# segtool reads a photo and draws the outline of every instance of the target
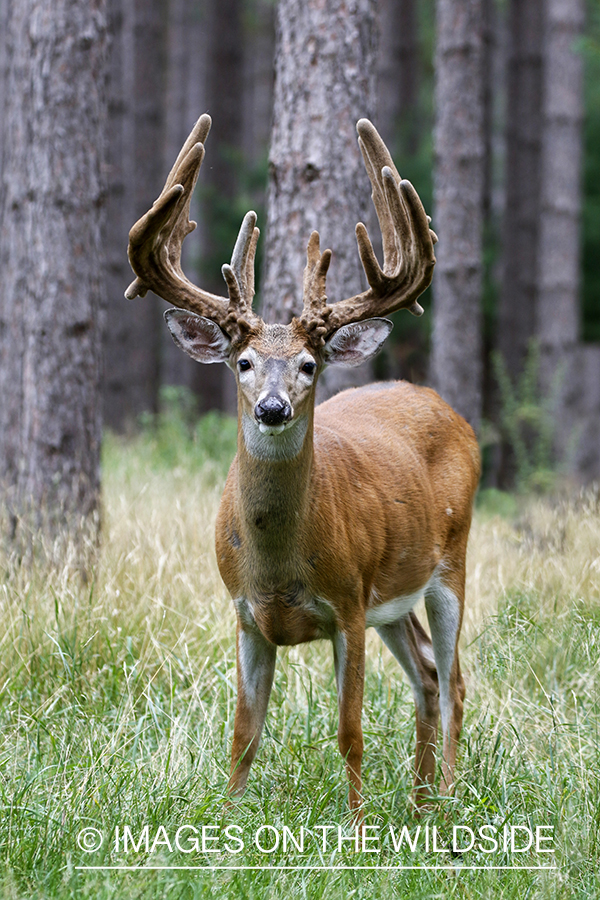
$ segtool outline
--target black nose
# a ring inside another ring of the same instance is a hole
[[[277,395],[268,395],[258,402],[255,407],[255,415],[258,421],[267,426],[274,426],[281,425],[287,422],[291,417],[292,412],[290,404]]]

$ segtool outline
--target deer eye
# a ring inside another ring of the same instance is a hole
[[[305,362],[301,367],[301,371],[306,374],[310,375],[314,374],[317,365],[313,362]]]
[[[253,367],[250,361],[246,359],[240,359],[238,362],[238,369],[242,372],[248,371]]]

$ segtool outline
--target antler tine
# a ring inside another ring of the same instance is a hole
[[[319,314],[326,306],[326,277],[331,259],[331,250],[326,250],[321,254],[320,249],[320,237],[318,231],[313,231],[310,237],[307,248],[307,263],[304,273],[303,283],[304,313],[313,314]]]
[[[396,257],[398,249],[394,231],[393,223],[387,203],[382,180],[382,171],[385,167],[390,170],[396,182],[400,184],[401,178],[386,146],[374,127],[369,121],[362,119],[357,124],[357,130],[359,134],[358,142],[364,164],[372,186],[372,198],[376,211],[382,235],[382,243],[384,259],[384,263],[393,264],[392,259]]]
[[[357,125],[361,152],[372,187],[372,196],[382,235],[384,262],[380,267],[366,228],[361,222],[355,227],[359,253],[369,286],[367,291],[326,307],[321,313],[327,324],[327,333],[331,333],[342,325],[374,316],[385,315],[404,307],[415,315],[420,315],[424,312],[416,299],[431,283],[435,258],[433,247],[438,238],[429,227],[430,218],[426,215],[417,193],[409,181],[401,179],[385,144],[372,124],[367,119],[360,119]]]
[[[229,296],[229,303],[224,327],[234,340],[239,340],[260,322],[259,316],[252,311],[252,303],[254,292],[254,259],[260,231],[255,225],[257,217],[255,211],[249,211],[243,219],[233,251],[231,264],[222,265],[222,273],[227,285]]]
[[[226,265],[221,268],[228,284],[232,274],[237,283],[237,292],[240,298],[240,307],[245,312],[251,312],[254,289],[254,259],[258,238],[261,232],[255,227],[257,217],[255,211],[249,211],[243,219],[234,248],[230,265]],[[231,274],[225,276],[225,270],[230,270]]]
[[[239,337],[240,327],[239,314],[250,316],[254,284],[253,263],[259,232],[255,226],[256,214],[252,212],[245,217],[234,250],[231,267],[223,267],[229,293],[229,299],[208,292],[191,283],[184,274],[181,265],[181,252],[183,240],[196,227],[196,223],[189,220],[190,203],[205,152],[203,142],[210,131],[211,119],[205,114],[199,118],[183,146],[168,176],[162,192],[151,208],[130,230],[128,252],[130,263],[137,277],[127,289],[125,296],[129,299],[145,295],[149,288],[166,300],[181,308],[206,316],[226,329],[228,324],[232,337]],[[225,272],[226,268],[231,273],[230,278]]]
[[[313,231],[310,237],[307,248],[307,264],[304,271],[303,284],[303,309],[300,320],[315,342],[320,347],[323,343],[328,329],[324,324],[328,314],[326,290],[326,277],[331,260],[331,250],[320,251],[320,237],[318,231]]]
[[[198,143],[204,145],[211,129],[212,122],[211,117],[207,114],[202,114],[196,122],[181,149],[167,177],[163,191],[171,187],[178,182],[178,174],[181,164],[192,148]]]

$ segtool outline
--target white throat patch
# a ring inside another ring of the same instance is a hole
[[[295,458],[301,451],[308,428],[308,417],[304,415],[293,420],[277,432],[274,428],[267,431],[262,431],[259,425],[252,416],[245,413],[242,416],[242,432],[246,448],[249,454],[258,459],[276,461]]]

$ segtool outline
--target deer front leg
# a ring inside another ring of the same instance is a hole
[[[276,654],[276,646],[267,641],[257,629],[245,629],[238,620],[236,645],[237,659],[237,700],[228,791],[231,795],[241,795],[245,790],[250,768],[257,751],[264,723],[275,670]]]
[[[333,642],[339,713],[338,736],[339,751],[345,760],[347,775],[349,782],[349,806],[360,817],[359,811],[362,801],[361,765],[363,752],[363,737],[361,720],[364,688],[365,656],[365,629],[363,622],[354,629],[336,632]]]

